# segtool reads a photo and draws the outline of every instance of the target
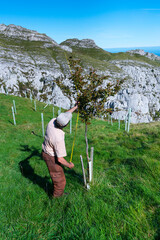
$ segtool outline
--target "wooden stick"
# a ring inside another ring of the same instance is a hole
[[[86,186],[87,185],[85,173],[83,161],[82,155],[80,155],[81,162],[83,175],[84,185]]]

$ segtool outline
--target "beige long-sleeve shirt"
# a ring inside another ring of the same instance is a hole
[[[67,156],[65,144],[65,133],[60,129],[55,126],[55,122],[56,118],[53,118],[48,124],[46,129],[44,141],[42,145],[42,147],[43,151],[51,156],[63,157]]]

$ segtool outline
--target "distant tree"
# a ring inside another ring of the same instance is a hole
[[[88,162],[90,161],[88,150],[88,140],[87,136],[88,124],[90,124],[92,118],[97,117],[107,112],[111,112],[111,109],[105,109],[105,104],[107,100],[110,96],[114,96],[120,89],[120,87],[124,80],[117,80],[114,84],[109,81],[104,89],[103,85],[105,79],[106,81],[110,76],[104,76],[97,74],[95,69],[91,68],[87,74],[84,70],[79,59],[73,59],[71,56],[69,59],[70,74],[70,78],[71,86],[65,86],[65,79],[59,78],[57,82],[63,93],[71,99],[73,98],[74,100],[79,102],[79,112],[81,120],[85,123],[85,132],[86,150],[86,154]]]
[[[25,97],[25,93],[26,93],[28,98],[30,96],[30,92],[33,96],[33,97],[37,97],[38,92],[37,88],[36,90],[33,84],[33,80],[28,80],[25,82],[23,82],[18,79],[17,80],[16,85],[13,86],[17,89],[16,90],[15,92],[19,95],[23,97]]]

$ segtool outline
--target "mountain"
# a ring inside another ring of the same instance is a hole
[[[138,50],[122,53],[111,53],[104,50],[97,46],[93,40],[89,39],[69,39],[59,44],[45,34],[41,34],[35,31],[24,28],[20,26],[0,24],[0,91],[23,96],[29,95],[30,91],[41,101],[51,101],[56,105],[66,108],[70,108],[70,100],[64,96],[60,88],[55,83],[54,79],[65,75],[65,80],[69,85],[69,78],[70,72],[67,59],[71,55],[76,58],[80,59],[86,71],[91,67],[96,68],[99,74],[109,74],[111,82],[118,79],[126,79],[121,89],[116,96],[110,98],[110,100],[106,103],[106,107],[118,108],[119,112],[113,111],[113,117],[124,119],[127,113],[128,108],[132,107],[132,116],[131,120],[133,123],[142,122],[149,122],[160,118],[160,60],[158,56],[146,53],[142,50]]]

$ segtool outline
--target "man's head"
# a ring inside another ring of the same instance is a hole
[[[72,113],[70,112],[64,112],[66,113],[61,113],[56,119],[56,123],[57,127],[62,128],[63,128],[68,124],[72,117]]]

